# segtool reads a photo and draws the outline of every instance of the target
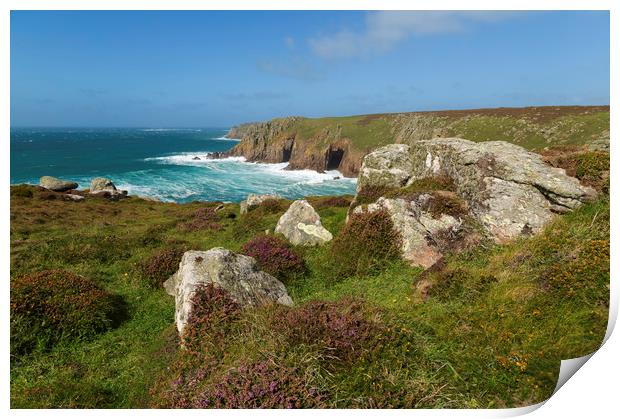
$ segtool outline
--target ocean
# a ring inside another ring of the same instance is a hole
[[[28,128],[12,128],[10,135],[10,184],[26,183],[37,184],[41,176],[48,175],[79,182],[79,189],[88,188],[92,178],[101,176],[110,178],[119,189],[127,190],[130,195],[148,196],[171,202],[214,201],[238,202],[251,193],[276,193],[284,197],[293,199],[314,195],[331,195],[354,194],[357,180],[343,177],[337,170],[321,173],[309,170],[290,171],[285,169],[287,163],[269,164],[245,162],[243,158],[211,159],[204,156],[210,152],[229,150],[239,141],[223,138],[228,129],[220,128],[177,129],[139,128],[94,129]]]

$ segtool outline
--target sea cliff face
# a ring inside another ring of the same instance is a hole
[[[289,162],[288,169],[339,170],[344,176],[355,177],[359,173],[363,157],[378,147],[394,143],[413,144],[418,141],[435,138],[460,137],[477,142],[493,140],[501,140],[513,143],[532,151],[541,151],[548,147],[564,145],[582,145],[601,142],[609,143],[609,106],[589,106],[585,107],[547,107],[507,108],[384,114],[329,118],[286,117],[263,122],[241,124],[230,130],[226,137],[242,139],[226,156],[244,156],[248,161],[272,163]]]
[[[227,136],[231,138],[239,137],[243,140],[229,152],[228,156],[243,156],[249,161],[271,163],[289,162],[288,169],[294,170],[301,169],[310,169],[322,172],[326,170],[338,170],[345,176],[353,177],[357,175],[364,153],[352,147],[349,139],[341,137],[341,134],[330,126],[308,137],[303,136],[303,122],[307,119],[299,117],[288,117],[261,123],[245,124],[231,129]]]

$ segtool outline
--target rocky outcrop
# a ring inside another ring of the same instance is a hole
[[[330,241],[333,237],[331,233],[322,226],[319,215],[309,203],[305,200],[297,200],[292,203],[287,211],[282,216],[279,220],[274,232],[282,234],[288,239],[291,244],[307,246],[320,245]]]
[[[278,163],[287,162],[289,170],[309,169],[321,172],[327,170],[338,170],[346,176],[356,176],[358,172],[364,152],[353,148],[350,139],[343,138],[339,128],[328,126],[319,131],[310,138],[299,139],[300,124],[306,119],[299,117],[278,118],[267,122],[247,124],[234,128],[226,135],[231,138],[241,138],[241,142],[228,152],[225,156],[242,156],[252,162]]]
[[[227,155],[244,157],[249,161],[273,163],[288,162],[290,169],[309,169],[322,171],[336,168],[346,176],[358,176],[364,156],[379,146],[392,143],[413,145],[419,141],[436,138],[465,137],[475,141],[504,140],[523,146],[530,150],[540,150],[551,145],[573,144],[576,138],[582,143],[596,142],[592,147],[598,150],[605,147],[604,137],[609,138],[609,106],[564,107],[560,106],[542,107],[481,109],[365,115],[342,118],[310,118],[295,117],[274,119],[267,122],[244,124],[232,128],[226,136],[242,140]],[[597,116],[587,122],[583,115]],[[493,132],[496,138],[489,138],[488,132]]]
[[[402,182],[406,186],[419,179],[442,176],[450,178],[456,187],[456,192],[468,203],[471,213],[481,224],[490,237],[500,243],[508,241],[520,235],[536,233],[557,213],[572,210],[595,195],[595,190],[581,185],[577,179],[567,176],[563,169],[554,168],[544,163],[540,156],[513,144],[501,141],[477,143],[458,138],[448,138],[419,141],[408,148],[412,164],[408,178],[403,175],[405,169],[395,171],[393,167],[375,156],[380,155],[392,155],[391,145],[383,154],[380,149],[364,162],[361,173],[371,173],[362,181],[366,184],[384,184],[386,179],[395,183]],[[405,149],[395,155],[399,168],[404,167],[401,163]]]
[[[90,193],[96,193],[104,191],[115,192],[117,191],[117,189],[113,182],[109,178],[98,177],[91,180],[90,189]]]
[[[368,186],[373,186],[393,188],[398,188],[404,186],[411,177],[413,164],[410,153],[410,146],[403,144],[392,144],[380,148],[370,153],[364,158],[362,167],[359,174],[357,188],[358,192]]]
[[[383,197],[378,199],[375,203],[356,207],[352,212],[357,213],[365,211],[372,212],[384,210],[389,214],[395,228],[400,234],[402,238],[401,247],[402,256],[414,266],[428,268],[440,260],[446,251],[462,250],[478,242],[479,238],[470,226],[467,214],[467,205],[453,193],[445,191],[438,191],[431,193],[421,193],[412,199],[401,198],[387,199]]]
[[[280,199],[281,197],[275,194],[249,194],[246,200],[240,202],[240,213],[243,214],[247,213],[250,210],[258,206],[263,202],[270,199]]]
[[[91,180],[90,188],[89,192],[90,194],[102,196],[113,200],[117,200],[123,198],[127,196],[127,191],[122,191],[118,190],[112,181],[107,178],[99,177]]]
[[[227,291],[232,299],[242,306],[256,306],[269,303],[275,303],[292,306],[293,302],[283,284],[274,277],[267,273],[259,270],[254,259],[248,256],[234,253],[227,249],[218,247],[207,251],[189,251],[184,254],[179,266],[179,270],[164,283],[164,287],[169,294],[175,297],[175,319],[178,332],[182,335],[192,309],[192,298],[197,289],[201,286],[211,284]]]
[[[40,178],[39,185],[44,188],[57,192],[63,192],[75,189],[78,187],[78,183],[71,181],[63,180],[55,177],[49,176],[44,176]]]

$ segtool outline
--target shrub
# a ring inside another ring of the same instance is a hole
[[[251,363],[242,362],[239,366],[228,371],[213,385],[193,400],[191,404],[192,408],[307,408],[324,407],[324,397],[316,388],[308,387],[302,371],[298,368],[293,368],[281,365],[273,359]]]
[[[271,274],[277,277],[286,277],[301,273],[305,270],[304,260],[291,248],[287,242],[279,237],[271,235],[264,235],[253,238],[243,245],[241,251],[245,254],[254,258],[262,269]]]
[[[300,369],[282,365],[272,358],[266,360],[254,362],[242,362],[237,366],[228,370],[211,382],[209,380],[215,369],[215,363],[203,360],[205,366],[190,374],[182,376],[171,381],[164,391],[155,392],[156,397],[153,407],[168,408],[299,408],[324,407],[324,396],[316,389],[307,385],[307,380]]]
[[[365,187],[359,191],[355,199],[357,205],[372,203],[381,197],[392,198],[401,198],[411,200],[415,198],[421,193],[435,191],[455,191],[455,186],[452,180],[445,176],[438,176],[419,179],[414,181],[409,185],[405,187],[396,188],[383,186],[371,185]]]
[[[399,259],[401,254],[400,248],[402,241],[400,233],[394,229],[390,216],[385,210],[371,212],[352,213],[348,222],[334,240],[331,249],[331,253],[333,265],[333,273],[336,278],[341,278],[346,276],[371,274],[379,270],[386,262]]]
[[[200,351],[204,349],[205,345],[212,345],[211,348],[215,348],[226,335],[227,327],[231,320],[235,319],[239,313],[240,307],[229,295],[227,291],[209,284],[198,287],[191,299],[192,307],[182,338],[185,345],[188,350]]]
[[[180,225],[183,230],[191,231],[212,230],[217,231],[222,230],[223,226],[219,223],[220,217],[215,208],[216,207],[203,207],[195,211],[192,216],[192,219]]]
[[[47,350],[56,343],[65,339],[89,338],[115,326],[121,321],[125,313],[122,301],[100,288],[88,279],[64,270],[47,270],[15,278],[11,283],[10,310],[11,314],[11,351],[14,356],[30,352],[38,346]]]
[[[541,280],[546,289],[560,293],[564,297],[575,297],[584,298],[591,303],[609,306],[610,262],[610,240],[589,240],[583,243],[570,260],[559,260],[548,267],[541,275]]]
[[[330,196],[326,197],[316,197],[308,198],[308,200],[313,207],[317,210],[333,207],[349,207],[353,199],[349,196]]]
[[[357,205],[373,203],[379,198],[389,193],[387,192],[393,191],[394,188],[390,188],[385,186],[371,185],[367,185],[360,190],[355,197],[355,201]]]
[[[178,270],[181,259],[187,248],[183,247],[175,247],[167,249],[161,250],[154,254],[147,260],[140,265],[140,271],[143,277],[149,280],[149,284],[153,287],[159,287],[173,274]]]
[[[273,214],[286,211],[288,207],[287,202],[283,200],[275,198],[268,198],[263,201],[256,207],[249,209],[254,210],[258,209],[260,211],[265,214]]]
[[[546,150],[542,153],[544,161],[553,166],[565,169],[567,175],[576,177],[583,183],[605,193],[609,193],[609,181],[610,159],[609,153],[593,151],[584,151],[583,147],[571,146],[573,147],[559,146]]]
[[[35,188],[31,185],[23,184],[18,184],[20,185],[15,185],[10,187],[10,195],[11,197],[15,197],[32,198],[34,194],[33,189]]]
[[[361,302],[353,299],[344,299],[337,302],[312,301],[291,309],[277,306],[278,311],[272,318],[272,327],[285,338],[287,348],[291,345],[304,345],[316,347],[323,356],[329,359],[329,364],[333,366],[334,360],[351,363],[363,358],[366,353],[377,343],[375,338],[379,330],[378,325],[366,319]]]

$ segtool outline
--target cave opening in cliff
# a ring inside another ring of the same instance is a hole
[[[344,155],[344,150],[340,149],[330,149],[328,152],[326,170],[335,170],[339,168],[343,157]]]
[[[292,147],[288,148],[284,148],[282,158],[283,162],[287,162],[290,160],[292,152]]]
[[[291,158],[293,148],[294,144],[294,139],[292,138],[288,138],[290,139],[287,139],[282,150],[282,162],[289,162]]]

